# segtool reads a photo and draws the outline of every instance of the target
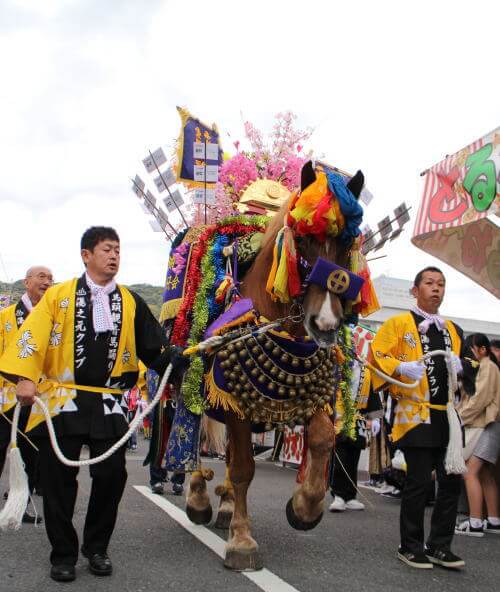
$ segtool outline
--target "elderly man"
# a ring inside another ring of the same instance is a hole
[[[99,456],[106,451],[126,433],[128,427],[122,395],[136,384],[139,371],[139,360],[162,375],[168,363],[181,363],[176,349],[168,346],[161,328],[142,298],[115,282],[120,262],[120,241],[115,229],[107,227],[91,227],[83,235],[81,241],[81,256],[86,269],[82,276],[52,287],[25,323],[20,338],[8,348],[0,360],[0,372],[17,383],[17,399],[24,405],[33,405],[40,377],[44,377],[40,391],[51,411],[60,448],[67,458],[78,460],[83,445],[88,445],[91,457]],[[34,405],[26,429],[38,437],[40,451],[40,469],[43,491],[45,527],[52,548],[50,576],[57,581],[71,581],[75,579],[75,567],[79,551],[78,536],[72,522],[77,493],[77,469],[60,463],[52,448],[41,411]],[[125,465],[125,445],[103,461],[90,467],[92,485],[83,534],[82,554],[88,559],[90,572],[99,577],[112,574],[112,564],[107,554],[127,476]]]
[[[46,291],[53,284],[53,277],[50,269],[43,266],[32,266],[26,273],[24,284],[27,289],[18,302],[0,311],[0,356],[9,345],[15,341],[18,331],[32,310],[38,303]],[[10,440],[10,426],[16,401],[14,384],[5,382],[0,374],[0,477],[2,473]],[[33,492],[35,482],[37,458],[36,449],[21,435],[18,440],[20,449],[25,465],[30,491]],[[29,409],[23,407],[19,422],[19,429],[25,430],[29,415]],[[23,522],[34,523],[36,518],[26,512],[23,518]],[[42,521],[39,517],[37,522]]]
[[[427,267],[416,275],[412,292],[417,304],[410,311],[389,319],[380,328],[371,345],[374,362],[383,372],[405,382],[420,381],[414,391],[391,384],[389,391],[396,402],[392,439],[395,447],[404,451],[407,467],[407,476],[402,494],[400,518],[401,545],[397,555],[400,560],[413,568],[430,569],[435,564],[449,568],[462,568],[465,562],[450,551],[450,547],[453,537],[462,476],[445,473],[444,462],[449,435],[446,405],[448,398],[448,375],[444,356],[429,357],[423,364],[419,361],[423,354],[437,350],[446,350],[451,353],[457,371],[461,371],[460,355],[462,347],[463,332],[459,327],[439,316],[439,309],[444,297],[446,281],[443,274],[437,267]],[[424,547],[424,512],[433,469],[437,470],[438,490],[427,543]]]

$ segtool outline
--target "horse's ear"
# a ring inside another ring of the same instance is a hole
[[[303,191],[310,185],[316,181],[316,175],[311,161],[307,161],[303,166],[301,172],[301,191]]]
[[[356,174],[351,178],[347,184],[347,187],[355,197],[357,199],[359,199],[360,194],[363,188],[364,182],[364,176],[361,170],[358,170]]]

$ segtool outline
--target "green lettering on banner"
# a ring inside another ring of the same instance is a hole
[[[463,182],[464,187],[471,197],[476,210],[482,212],[487,210],[495,198],[496,192],[496,169],[495,164],[492,160],[488,160],[493,150],[493,146],[490,142],[468,157],[466,163],[468,170]]]

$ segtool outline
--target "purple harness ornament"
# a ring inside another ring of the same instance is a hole
[[[355,300],[357,297],[364,283],[364,279],[348,270],[340,266],[330,262],[320,257],[319,256],[311,272],[306,280],[306,283],[314,283],[335,294],[341,298],[347,300]]]

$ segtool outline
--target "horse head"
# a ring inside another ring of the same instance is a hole
[[[321,347],[327,347],[333,345],[336,341],[338,331],[344,319],[343,299],[336,289],[330,290],[316,284],[308,284],[303,295],[304,327],[308,335]],[[297,249],[297,259],[299,259],[299,267],[308,270],[312,268],[319,257],[345,268],[349,268],[350,251],[352,240],[348,240],[340,231],[339,213],[342,217],[335,194],[326,187],[329,204],[325,203],[324,198],[317,208],[325,208],[329,205],[337,214],[337,229],[333,232],[324,232],[308,233],[297,224],[294,232]],[[307,162],[303,167],[301,177],[301,195],[318,180],[311,162]],[[345,186],[357,200],[363,187],[364,177],[362,172],[358,171]]]

